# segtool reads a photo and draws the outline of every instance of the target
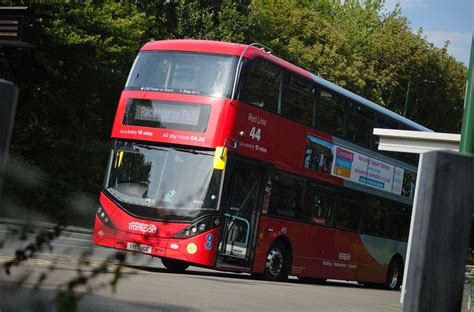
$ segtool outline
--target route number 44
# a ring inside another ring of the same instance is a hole
[[[251,131],[250,132],[250,137],[254,140],[260,141],[261,137],[261,130],[260,128],[252,127]]]

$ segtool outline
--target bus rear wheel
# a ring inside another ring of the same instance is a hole
[[[275,242],[270,248],[267,255],[266,260],[264,274],[266,279],[276,281],[284,281],[288,279],[289,269],[289,256],[287,252],[286,247],[282,242]]]
[[[399,258],[394,258],[390,263],[388,268],[386,282],[384,287],[390,290],[399,290],[403,277],[403,265]]]
[[[169,271],[176,272],[182,272],[186,270],[189,266],[189,263],[183,261],[167,258],[161,258],[161,260],[163,264]]]

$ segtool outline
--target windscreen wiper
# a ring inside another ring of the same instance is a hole
[[[171,147],[173,150],[186,153],[196,154],[203,155],[212,156],[212,152],[208,151],[201,151],[193,149],[185,149],[181,148]]]
[[[137,147],[143,148],[149,150],[153,150],[168,151],[166,148],[163,148],[154,146],[146,145],[142,144],[134,143],[134,146],[139,146]]]

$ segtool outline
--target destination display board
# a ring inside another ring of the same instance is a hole
[[[145,121],[152,121],[164,123],[172,123],[197,126],[199,122],[201,107],[196,105],[192,106],[188,106],[162,103],[159,105],[152,106],[148,106],[137,104],[135,111],[135,119]]]
[[[180,130],[195,132],[206,132],[211,106],[207,104],[198,104],[179,102],[157,100],[135,99],[128,99],[127,106],[123,121],[123,125],[129,125]]]

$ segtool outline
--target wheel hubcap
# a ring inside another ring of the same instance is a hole
[[[391,275],[389,286],[392,289],[396,287],[399,277],[399,272],[398,267],[395,263],[394,265],[392,265],[390,272],[391,272],[390,277]]]
[[[282,270],[283,264],[283,256],[280,250],[276,249],[272,249],[267,255],[266,264],[267,271],[274,277],[279,275]]]

